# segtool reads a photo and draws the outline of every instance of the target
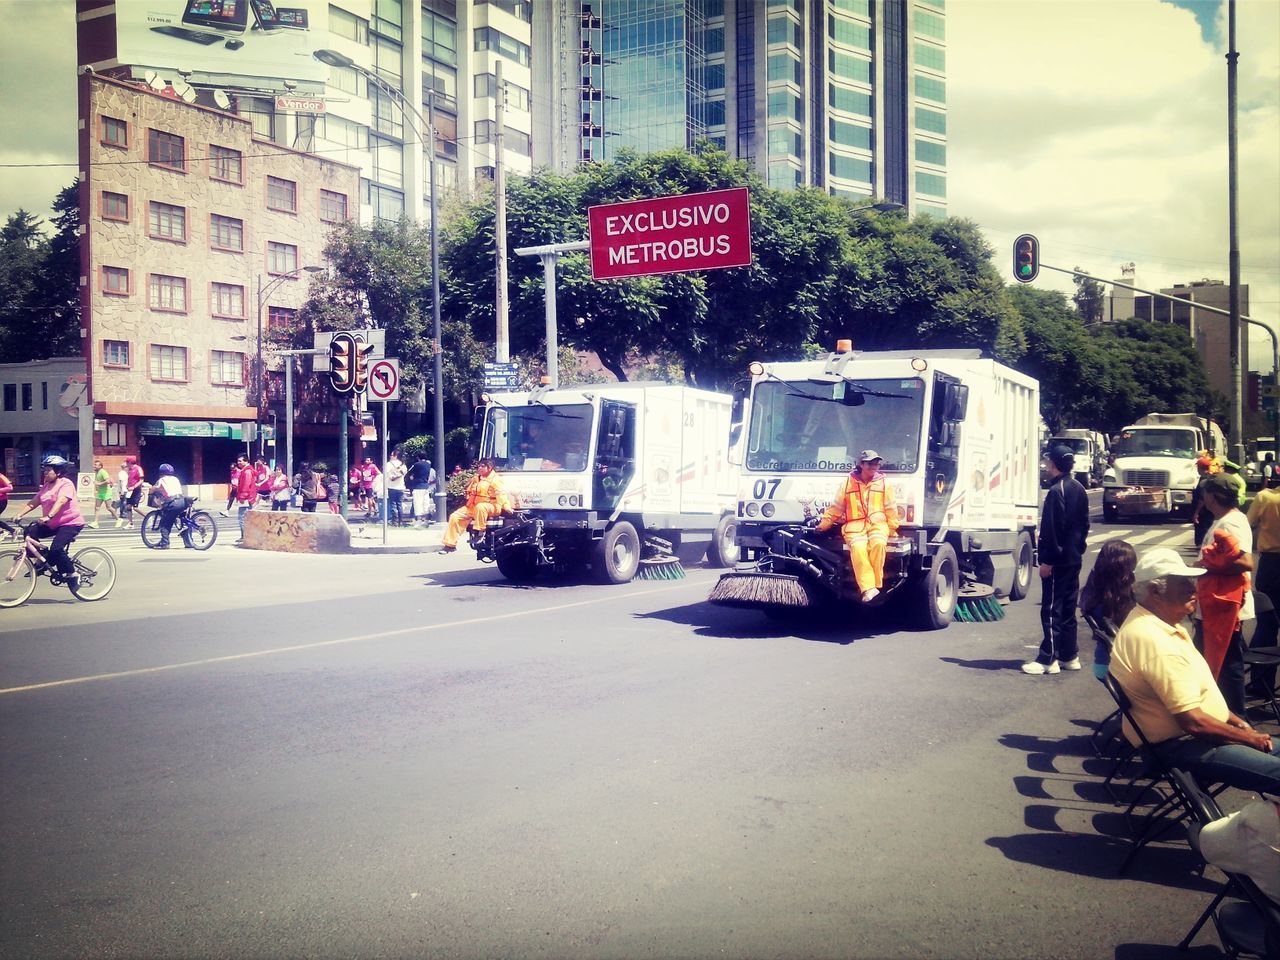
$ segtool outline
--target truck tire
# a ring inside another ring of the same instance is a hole
[[[725,514],[718,523],[706,552],[706,559],[708,564],[713,567],[730,568],[736,565],[738,558],[738,548],[736,544],[736,516],[732,514]]]
[[[498,569],[506,580],[516,583],[526,583],[535,579],[538,571],[537,563],[530,549],[526,547],[517,547],[499,550],[495,558]]]
[[[635,528],[629,521],[619,521],[606,531],[604,535],[594,546],[593,565],[596,577],[602,582],[617,584],[627,583],[633,579],[638,569],[640,557],[640,540]]]
[[[1014,564],[1014,575],[1009,597],[1013,600],[1021,600],[1028,596],[1030,592],[1034,573],[1034,552],[1030,532],[1023,530],[1018,535],[1013,552]]]
[[[949,543],[940,545],[932,560],[932,564],[918,584],[920,624],[925,629],[942,629],[950,624],[954,616],[959,589],[959,566],[954,548]]]

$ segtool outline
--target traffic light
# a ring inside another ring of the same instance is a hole
[[[329,348],[329,375],[333,389],[340,394],[350,393],[356,386],[358,346],[353,336],[345,331],[333,334]]]
[[[1017,281],[1025,283],[1031,282],[1037,278],[1040,266],[1039,261],[1038,239],[1032,234],[1023,234],[1017,238],[1014,244],[1014,274]]]
[[[358,393],[363,393],[366,389],[368,381],[368,358],[374,348],[374,344],[365,344],[357,341],[355,347],[354,390]]]

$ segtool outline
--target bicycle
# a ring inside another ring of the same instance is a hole
[[[198,498],[188,498],[187,506],[176,517],[172,532],[182,537],[189,536],[192,548],[198,551],[207,550],[213,546],[217,539],[218,532],[215,520],[208,511],[192,509]],[[163,537],[160,525],[161,509],[156,509],[147,514],[143,519],[140,529],[142,541],[148,548],[157,549]]]
[[[90,602],[101,600],[111,592],[116,579],[116,567],[109,553],[100,547],[86,547],[76,552],[71,558],[78,581],[72,585],[49,563],[45,548],[40,542],[26,535],[33,525],[20,532],[6,523],[3,527],[15,537],[22,536],[24,543],[22,549],[0,550],[0,608],[16,607],[27,601],[34,592],[39,576],[47,576],[54,586],[68,585],[73,595],[81,601]]]

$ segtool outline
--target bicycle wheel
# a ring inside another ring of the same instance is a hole
[[[71,587],[72,593],[80,600],[90,602],[105,598],[113,587],[116,577],[116,569],[113,559],[105,550],[97,547],[88,547],[77,552],[72,559],[79,581],[78,585]]]
[[[191,525],[188,529],[193,549],[200,551],[207,550],[215,544],[218,534],[216,523],[211,514],[206,511],[195,511],[190,516]]]
[[[148,548],[156,548],[160,542],[161,537],[160,524],[160,510],[156,509],[145,515],[140,526],[141,539]]]
[[[19,606],[30,598],[35,588],[37,575],[31,562],[25,555],[24,550],[7,550],[0,553],[0,607],[6,608]],[[12,571],[12,579],[7,578]]]

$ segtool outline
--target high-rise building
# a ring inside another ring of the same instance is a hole
[[[360,218],[427,220],[429,185],[424,126],[430,94],[434,97],[438,181],[442,195],[494,176],[497,119],[496,64],[503,64],[504,161],[512,173],[528,173],[532,167],[531,0],[292,0],[286,7],[260,3],[178,2],[169,14],[157,14],[153,0],[77,0],[79,63],[118,79],[155,81],[190,91],[197,103],[215,107],[224,96],[231,111],[250,120],[256,137],[351,164],[361,169]]]
[[[946,215],[946,16],[943,0],[644,0],[544,0],[533,8],[534,88],[548,93],[534,101],[534,163],[567,172],[579,163],[611,159],[623,148],[644,151],[690,147],[705,137],[746,161],[773,187],[808,185],[850,197],[874,197],[904,205],[912,213]]]

